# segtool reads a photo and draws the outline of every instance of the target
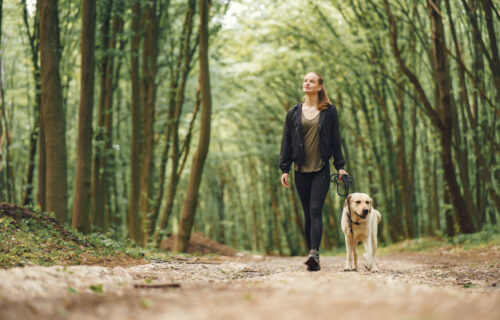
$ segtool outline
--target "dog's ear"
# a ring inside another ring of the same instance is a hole
[[[373,199],[370,200],[371,209],[373,209],[374,205],[373,203]]]
[[[349,194],[347,198],[346,197],[344,207],[347,207],[348,205],[348,200],[350,203],[351,198],[351,194]]]

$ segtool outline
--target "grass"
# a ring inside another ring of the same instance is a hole
[[[170,258],[169,254],[153,249],[146,249],[134,246],[131,241],[116,241],[101,233],[96,233],[84,235],[73,229],[64,228],[48,215],[36,213],[28,209],[0,204],[0,268],[7,268],[19,266],[34,265],[48,266],[53,265],[66,265],[95,264],[111,266],[118,265],[133,265],[145,263],[145,260],[152,259],[166,260]]]
[[[145,249],[136,246],[131,242],[126,240],[120,241],[114,240],[101,233],[96,233],[84,235],[75,230],[70,230],[61,226],[52,218],[45,214],[40,214],[21,207],[8,207],[0,204],[0,268],[7,268],[19,266],[34,265],[48,266],[53,265],[65,265],[96,264],[108,266],[144,264],[147,260],[172,260],[171,254],[151,247]],[[451,238],[441,237],[423,237],[416,239],[410,239],[397,243],[385,246],[380,244],[377,253],[382,254],[396,252],[411,252],[428,251],[445,247],[452,247],[467,250],[500,245],[500,225],[495,226],[486,226],[482,231],[472,234],[461,234]],[[321,253],[326,256],[345,255],[345,247],[343,246]],[[189,257],[193,255],[176,253],[176,256]],[[364,250],[359,245],[360,253]]]
[[[460,234],[453,237],[423,237],[416,239],[408,239],[398,243],[380,247],[377,251],[381,253],[402,252],[419,252],[428,251],[444,247],[455,247],[464,250],[470,250],[479,249],[485,247],[496,246],[500,245],[500,225],[487,225],[479,232],[471,234]]]
[[[422,252],[434,250],[439,248],[452,247],[462,250],[471,250],[480,249],[484,247],[500,246],[500,225],[487,225],[479,232],[471,234],[460,234],[453,237],[441,237],[437,236],[433,237],[422,237],[414,239],[407,239],[403,241],[386,245],[378,243],[377,254],[385,254],[399,252]],[[343,245],[340,247],[334,248],[330,250],[321,252],[323,256],[341,256],[345,255],[345,246]],[[358,247],[358,254],[362,254],[364,250],[362,243]]]

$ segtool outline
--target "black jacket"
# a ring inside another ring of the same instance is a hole
[[[280,155],[280,168],[284,174],[289,172],[292,162],[296,163],[301,167],[305,162],[304,145],[302,127],[302,103],[300,103],[289,109],[285,122]],[[330,158],[334,156],[334,165],[337,170],[343,169],[345,162],[342,155],[339,128],[337,112],[335,106],[328,104],[328,108],[320,112],[318,124],[319,136],[319,149],[323,163],[328,163]]]

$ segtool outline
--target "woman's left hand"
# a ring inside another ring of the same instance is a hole
[[[348,174],[344,169],[340,169],[338,172],[340,178],[342,179],[342,176],[345,174],[349,175]]]

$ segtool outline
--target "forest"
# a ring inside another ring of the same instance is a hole
[[[500,208],[500,129],[500,62],[499,57],[500,3],[493,0],[330,0],[326,1],[176,0],[0,0],[0,201],[52,214],[60,224],[86,234],[99,232],[117,240],[131,239],[136,245],[157,247],[163,238],[177,234],[176,251],[185,252],[191,233],[198,230],[215,241],[243,251],[285,255],[301,255],[306,249],[302,209],[295,187],[283,188],[280,183],[279,154],[286,111],[303,100],[302,79],[311,70],[322,74],[331,101],[337,107],[345,168],[356,180],[349,191],[368,193],[383,216],[378,239],[383,245],[429,236],[452,237],[456,235],[474,233],[498,224]],[[344,203],[332,183],[323,210],[323,249],[332,250],[345,244],[339,220]]]

